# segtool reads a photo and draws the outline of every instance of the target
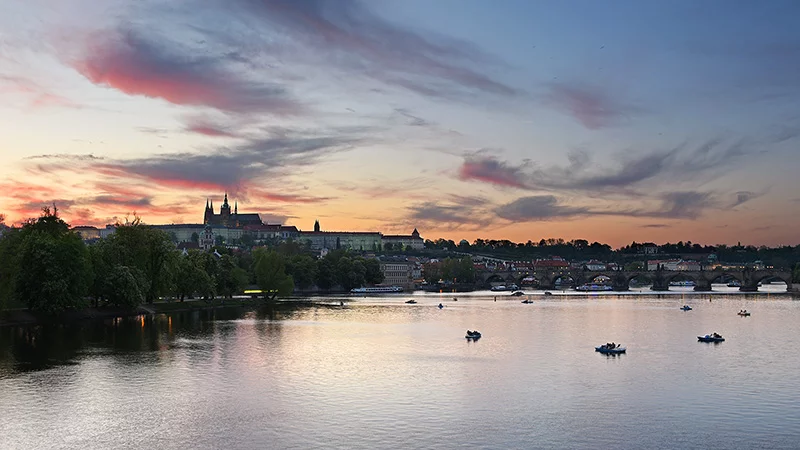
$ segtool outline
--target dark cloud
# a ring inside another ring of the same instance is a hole
[[[549,195],[541,195],[539,196],[533,196],[523,197],[506,204],[500,206],[495,209],[496,214],[501,218],[512,221],[538,221],[556,218],[563,218],[589,214],[589,209],[581,207],[572,207],[561,205],[555,196]]]
[[[752,200],[764,195],[764,193],[759,193],[748,191],[739,191],[734,194],[735,199],[731,203],[729,207],[734,208]]]
[[[92,83],[109,87],[131,95],[159,98],[178,105],[205,106],[224,111],[243,113],[257,112],[294,115],[305,111],[306,107],[292,97],[284,87],[278,84],[265,81],[256,81],[242,75],[235,68],[236,60],[227,55],[210,55],[197,49],[179,45],[168,39],[133,29],[130,23],[123,28],[95,36],[85,49],[83,57],[73,62],[74,67]]]
[[[640,214],[649,217],[683,218],[692,219],[699,217],[704,212],[708,209],[714,207],[715,203],[710,193],[693,191],[683,191],[679,192],[671,192],[661,195],[661,205],[660,209],[654,212],[644,212]]]
[[[612,95],[600,87],[580,84],[552,83],[547,86],[548,91],[545,98],[550,104],[572,116],[584,126],[589,129],[597,129],[612,126],[642,111],[638,108],[624,103],[616,96]]]
[[[659,228],[669,228],[670,226],[671,225],[663,224],[645,224],[647,225],[642,225],[642,228],[661,229]]]
[[[500,186],[527,189],[529,188],[524,171],[525,167],[514,167],[507,163],[490,156],[480,156],[476,157],[467,157],[459,169],[458,176],[463,181],[475,180]]]
[[[407,208],[408,212],[404,226],[409,226],[442,229],[460,230],[471,229],[482,229],[490,225],[494,220],[490,209],[493,205],[485,199],[480,197],[453,195],[448,195],[446,201],[430,201],[418,203]]]
[[[353,146],[366,140],[360,135],[350,135],[333,129],[328,135],[322,132],[312,133],[282,129],[274,129],[266,137],[250,139],[236,146],[222,147],[215,150],[169,154],[160,154],[138,158],[113,160],[85,161],[81,164],[56,158],[38,157],[47,161],[37,165],[32,169],[45,174],[60,170],[91,172],[116,180],[140,179],[149,183],[180,189],[214,191],[229,191],[233,193],[244,193],[268,176],[286,176],[290,167],[295,169],[315,162],[325,155],[349,149]]]
[[[569,164],[563,166],[537,167],[527,160],[517,165],[490,156],[467,156],[459,169],[459,178],[463,180],[475,180],[497,185],[532,190],[550,190],[573,191],[589,194],[607,194],[616,192],[628,196],[635,196],[643,187],[650,191],[665,185],[674,185],[679,182],[695,182],[701,178],[704,183],[725,174],[727,169],[741,157],[748,154],[749,146],[742,140],[727,143],[717,139],[704,142],[697,146],[681,145],[673,148],[644,152],[626,151],[602,164],[596,163],[590,154],[584,151],[568,153]]]

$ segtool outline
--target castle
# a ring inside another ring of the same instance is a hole
[[[255,213],[238,213],[238,202],[235,203],[233,213],[228,202],[227,192],[224,197],[224,201],[219,214],[214,213],[213,201],[207,200],[204,216],[203,225],[221,226],[229,228],[243,228],[250,225],[262,225],[262,221],[259,214]]]

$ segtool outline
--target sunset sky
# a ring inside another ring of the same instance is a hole
[[[136,212],[147,223],[201,223],[207,197],[218,207],[226,190],[242,212],[258,212],[270,223],[283,222],[308,231],[319,218],[323,230],[409,232],[416,226],[424,238],[537,240],[550,237],[582,238],[618,246],[635,241],[800,245],[800,1],[673,1],[389,0],[359,2],[346,0],[3,0],[0,4],[0,210],[12,224],[37,215],[42,206],[54,202],[71,225],[104,225]]]

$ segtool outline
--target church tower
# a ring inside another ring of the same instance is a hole
[[[314,228],[314,232],[320,232],[320,225],[318,220],[315,220]]]
[[[211,221],[213,216],[213,204],[209,205],[209,199],[207,199],[206,207],[205,208],[203,224],[210,224]]]
[[[229,226],[231,215],[231,209],[228,200],[227,191],[224,196],[224,201],[220,211],[220,218],[223,225]]]

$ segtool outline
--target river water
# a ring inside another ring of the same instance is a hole
[[[532,295],[533,304],[521,304],[519,298],[485,292],[469,294],[416,294],[417,305],[403,303],[412,296],[347,298],[345,306],[338,306],[339,299],[315,299],[329,304],[251,311],[233,309],[99,321],[57,326],[0,329],[0,448],[40,449],[61,448],[191,448],[364,449],[435,448],[608,449],[685,448],[709,449],[798,448],[800,439],[800,338],[795,331],[800,320],[800,303],[785,294],[742,295],[732,292],[703,295],[675,292],[659,296],[643,293],[620,295]],[[610,341],[624,344],[627,355],[603,356],[592,347]],[[696,336],[714,331],[726,336],[726,343],[698,343]],[[472,343],[463,338],[467,329],[480,329],[484,338]],[[751,317],[738,317],[740,308],[753,312]],[[692,312],[678,310],[683,303],[693,306]]]

